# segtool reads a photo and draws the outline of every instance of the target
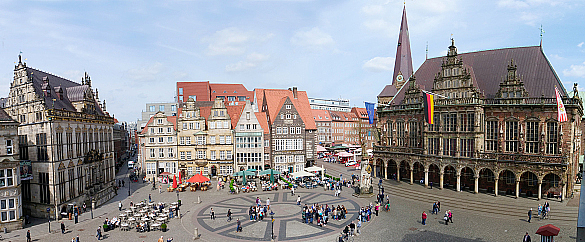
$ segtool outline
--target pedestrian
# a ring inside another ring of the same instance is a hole
[[[213,208],[210,208],[210,218],[213,220],[215,220],[215,214]]]
[[[361,219],[360,221],[358,218],[357,223],[356,231],[358,235],[362,233],[361,232],[360,230],[362,225]]]
[[[161,192],[162,188],[162,185],[159,185],[158,191],[159,189],[159,194],[161,194],[162,190]]]
[[[451,210],[448,210],[448,217],[450,222],[453,223],[452,217],[452,213]]]
[[[75,223],[76,224],[78,223],[78,219],[79,207],[75,207],[74,211],[74,215]]]
[[[98,227],[97,231],[96,232],[96,236],[98,240],[101,240],[102,236],[101,231],[101,227]]]
[[[422,214],[422,225],[426,225],[426,223],[427,215],[425,211],[423,211]]]
[[[523,239],[523,242],[531,242],[531,239],[527,231]]]
[[[231,209],[228,209],[227,216],[228,217],[227,222],[230,222],[232,219],[232,214]]]
[[[236,232],[242,232],[241,223],[238,217],[237,221],[237,225]]]
[[[27,242],[32,242],[30,232],[30,230],[27,230],[27,232],[26,236]]]
[[[75,242],[80,242],[79,237],[77,234]]]
[[[122,187],[125,187],[125,182],[126,181],[122,180]]]
[[[119,210],[120,212],[122,208],[122,204],[120,200],[118,206],[119,206]]]
[[[294,191],[295,193],[294,188],[294,186],[292,186],[291,189],[291,196],[294,196],[295,195]]]
[[[61,222],[61,226],[62,234],[65,234],[65,226],[63,222]]]
[[[164,242],[163,236],[161,236],[158,240],[157,242]]]
[[[445,225],[448,225],[448,213],[446,212],[444,216]]]
[[[429,183],[430,185],[430,189],[433,189],[433,182],[431,181]]]
[[[432,211],[431,214],[436,214],[436,203],[437,202],[433,203],[432,207]]]
[[[437,206],[438,212],[442,211],[440,209],[441,204],[440,206],[440,201],[437,201]]]
[[[540,203],[538,206],[538,217],[540,217],[542,212],[542,207]]]
[[[301,203],[301,199],[300,195],[298,195],[297,200],[297,205],[300,205]]]
[[[153,202],[152,201],[151,196],[151,194],[149,194],[148,199],[149,199],[149,203]]]
[[[269,211],[270,209],[270,200],[271,199],[267,198],[266,205],[268,208]]]
[[[528,212],[528,222],[530,223],[531,222],[532,212],[532,208],[530,208],[530,210]]]
[[[381,203],[377,203],[375,207],[376,216],[378,216],[380,204]]]
[[[86,204],[84,201],[83,206],[83,211],[86,212]]]

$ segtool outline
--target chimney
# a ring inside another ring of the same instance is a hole
[[[296,100],[298,98],[297,93],[297,87],[292,87],[293,96]]]

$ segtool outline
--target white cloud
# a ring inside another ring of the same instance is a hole
[[[395,59],[392,57],[375,57],[364,63],[363,68],[364,69],[373,72],[393,71],[394,61]]]
[[[580,49],[585,43],[585,42],[582,42],[577,45]]]
[[[246,44],[250,41],[251,37],[251,33],[245,33],[237,28],[233,27],[217,31],[211,36],[204,38],[203,41],[209,43],[206,54],[211,56],[216,55],[237,55],[244,54],[246,50]]]
[[[567,69],[563,70],[563,74],[566,76],[579,77],[585,77],[585,63],[584,61],[582,65],[572,65],[571,64],[570,69]]]
[[[367,5],[363,7],[362,7],[361,11],[366,14],[371,15],[378,15],[384,12],[384,7],[381,5]]]
[[[529,7],[529,5],[528,3],[524,1],[512,0],[502,0],[498,1],[498,7],[515,8],[525,8]]]
[[[125,76],[129,79],[135,81],[141,82],[145,82],[154,81],[158,79],[157,75],[161,72],[163,65],[159,62],[155,62],[155,63],[131,69],[127,71]]]
[[[244,71],[258,67],[264,62],[268,60],[271,57],[268,55],[262,54],[254,52],[247,55],[246,60],[240,61],[236,63],[230,64],[225,67],[225,71],[228,72],[239,72]]]
[[[315,27],[308,31],[297,31],[294,36],[290,39],[291,44],[311,48],[315,48],[320,49],[325,47],[332,46],[335,42],[332,37],[328,34],[322,31],[317,27]]]

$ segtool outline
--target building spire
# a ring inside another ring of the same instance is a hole
[[[411,53],[409,35],[406,13],[406,9],[404,5],[401,23],[395,62],[392,84],[398,89],[403,85],[410,76],[412,76],[413,72]]]

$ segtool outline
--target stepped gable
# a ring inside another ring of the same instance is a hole
[[[291,101],[300,115],[305,125],[305,129],[314,130],[316,129],[316,125],[313,117],[308,99],[307,93],[304,91],[296,91],[297,95],[295,99],[293,91],[284,89],[264,89],[264,97],[267,103],[269,116],[273,119],[278,112],[282,106],[276,105],[285,101],[281,100],[285,97],[289,97]]]
[[[562,96],[566,96],[567,93],[555,71],[543,52],[540,46],[529,46],[527,47],[517,47],[489,50],[458,54],[456,58],[461,58],[465,66],[471,74],[474,82],[483,94],[485,98],[489,99],[494,98],[499,89],[499,85],[502,80],[506,78],[507,72],[507,66],[513,58],[517,66],[517,73],[519,77],[524,83],[525,88],[531,98],[542,97],[555,98],[554,86],[558,86]],[[432,90],[435,75],[441,71],[441,66],[446,56],[442,56],[426,60],[415,73],[416,80],[417,84],[421,84],[427,92]],[[406,88],[402,88],[397,95],[392,104],[401,104]]]

